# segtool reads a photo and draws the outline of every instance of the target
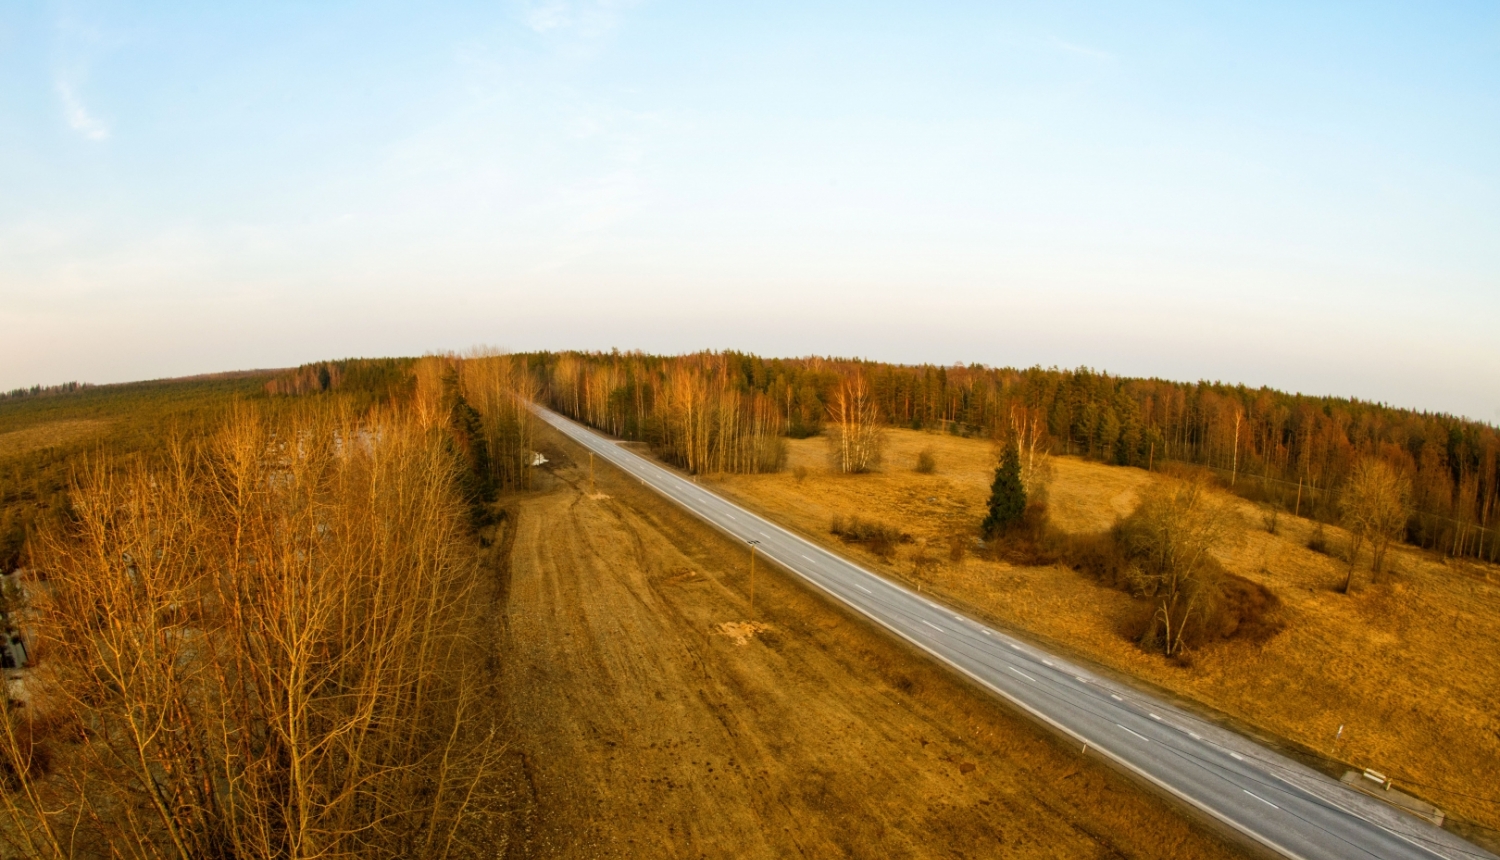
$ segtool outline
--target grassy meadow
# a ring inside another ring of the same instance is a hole
[[[954,561],[949,550],[955,533],[970,543],[984,508],[997,456],[992,442],[926,432],[890,429],[880,470],[860,475],[839,474],[830,467],[827,439],[790,440],[787,470],[776,474],[721,476],[713,480],[721,490],[768,516],[981,617],[1210,709],[1239,724],[1323,759],[1327,766],[1371,767],[1396,777],[1397,784],[1487,828],[1500,827],[1500,806],[1492,779],[1500,765],[1500,567],[1444,558],[1405,545],[1393,550],[1384,582],[1372,585],[1367,571],[1357,575],[1354,594],[1339,594],[1345,568],[1340,560],[1306,548],[1315,524],[1283,512],[1271,535],[1260,507],[1222,492],[1244,520],[1239,539],[1219,553],[1226,569],[1269,588],[1280,601],[1273,618],[1281,630],[1263,642],[1229,640],[1195,649],[1185,667],[1143,650],[1125,632],[1140,608],[1132,597],[1062,564],[1024,567],[968,554]],[[1052,521],[1061,529],[1081,534],[1106,530],[1135,507],[1138,494],[1154,477],[1145,470],[1060,457],[1049,492]],[[890,524],[912,537],[886,559],[830,535],[833,518],[854,515]],[[914,470],[923,450],[936,460],[932,475]],[[1335,548],[1344,539],[1338,528],[1326,528]]]

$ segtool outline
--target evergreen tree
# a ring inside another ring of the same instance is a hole
[[[1001,462],[996,471],[988,504],[989,512],[982,525],[982,532],[987,539],[993,538],[1012,528],[1021,521],[1026,507],[1026,494],[1022,481],[1018,441],[1013,437],[1008,441],[1001,458]]]

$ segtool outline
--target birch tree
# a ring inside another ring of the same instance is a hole
[[[1127,555],[1131,560],[1130,578],[1135,592],[1152,600],[1156,608],[1146,638],[1154,638],[1159,633],[1164,652],[1170,657],[1184,650],[1189,629],[1205,619],[1216,591],[1219,568],[1211,553],[1232,539],[1237,518],[1215,498],[1205,480],[1184,480],[1162,479],[1146,491],[1135,514],[1122,526],[1121,537]]]
[[[864,377],[860,374],[841,380],[828,407],[833,432],[830,438],[835,464],[840,471],[847,474],[869,472],[877,466],[881,457],[884,435],[877,404]]]

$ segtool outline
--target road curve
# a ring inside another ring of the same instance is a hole
[[[760,554],[985,688],[1080,748],[1083,755],[1100,758],[1149,788],[1162,793],[1218,826],[1274,853],[1291,858],[1406,858],[1467,860],[1496,857],[1446,831],[1402,813],[1256,743],[988,627],[871,572],[707,490],[697,484],[552,411],[537,406],[539,417],[595,454],[727,534],[742,541],[757,541]]]

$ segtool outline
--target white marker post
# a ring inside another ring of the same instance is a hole
[[[751,618],[754,619],[754,584],[755,562],[756,548],[760,542],[757,540],[746,540],[750,547],[750,584],[749,588],[750,610]]]

